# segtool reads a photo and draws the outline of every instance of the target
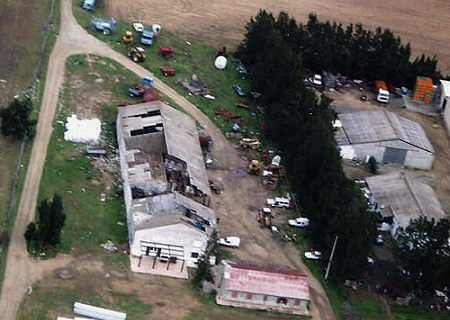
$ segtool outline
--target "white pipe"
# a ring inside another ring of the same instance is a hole
[[[93,306],[88,305],[77,302],[75,302],[73,307],[74,313],[84,316],[91,317],[101,320],[126,320],[126,314],[124,313],[111,310]]]

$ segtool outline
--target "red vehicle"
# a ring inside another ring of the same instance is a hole
[[[169,68],[160,68],[160,70],[164,76],[168,77],[169,76],[174,76],[176,73],[177,72],[173,69]]]
[[[174,52],[172,48],[171,47],[163,46],[162,46],[158,49],[160,49],[160,52],[163,57],[172,57]]]

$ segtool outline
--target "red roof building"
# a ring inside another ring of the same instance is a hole
[[[309,293],[309,287],[307,281],[307,276],[298,271],[287,267],[270,265],[256,262],[222,260],[219,272],[219,289],[216,298],[216,302],[221,305],[241,307],[253,309],[261,309],[286,313],[304,315],[308,315]]]

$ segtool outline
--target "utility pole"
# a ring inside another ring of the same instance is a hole
[[[325,275],[325,279],[326,281],[328,277],[331,264],[331,262],[333,258],[336,246],[338,238],[338,236],[336,236],[334,242],[331,253],[328,263]]]

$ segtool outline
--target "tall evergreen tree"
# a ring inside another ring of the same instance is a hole
[[[42,201],[38,208],[38,216],[37,223],[30,222],[25,233],[25,237],[28,242],[35,243],[41,250],[45,250],[50,247],[54,247],[61,242],[61,231],[65,223],[66,216],[63,211],[62,197],[55,193],[52,200],[47,200]]]

